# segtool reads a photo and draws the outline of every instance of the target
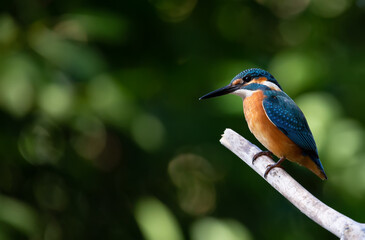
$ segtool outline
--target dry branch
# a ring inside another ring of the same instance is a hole
[[[286,198],[303,213],[318,224],[338,237],[342,240],[365,240],[365,224],[359,223],[342,214],[331,208],[319,200],[310,193],[281,168],[273,168],[270,172],[265,180]],[[260,157],[252,165],[252,159],[255,154],[261,151],[258,147],[254,145],[231,129],[226,129],[220,140],[222,144],[234,153],[253,169],[263,178],[267,165],[275,163],[270,158],[266,157]]]

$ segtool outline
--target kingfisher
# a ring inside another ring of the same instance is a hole
[[[227,94],[233,94],[242,98],[244,114],[246,121],[251,132],[257,139],[268,151],[263,151],[258,153],[253,156],[252,163],[261,156],[267,156],[273,159],[273,154],[280,159],[274,164],[268,165],[264,175],[265,179],[268,173],[275,167],[280,167],[285,160],[295,162],[307,168],[323,180],[328,179],[319,158],[317,147],[310,129],[303,113],[293,100],[287,95],[274,77],[267,71],[257,68],[253,68],[243,71],[234,77],[228,85],[202,96],[199,100],[221,96]]]

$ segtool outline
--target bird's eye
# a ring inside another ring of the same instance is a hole
[[[251,78],[250,76],[246,76],[242,79],[246,82],[248,82],[252,79]]]

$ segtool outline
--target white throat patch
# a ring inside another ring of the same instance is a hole
[[[245,97],[249,97],[256,91],[253,91],[245,89],[239,89],[231,93],[238,96],[239,96],[243,99],[247,98]]]

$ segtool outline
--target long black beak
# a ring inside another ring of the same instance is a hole
[[[230,84],[226,86],[211,92],[199,98],[199,100],[211,98],[220,96],[228,94],[233,92],[240,88],[236,85],[232,85]]]

